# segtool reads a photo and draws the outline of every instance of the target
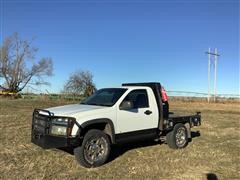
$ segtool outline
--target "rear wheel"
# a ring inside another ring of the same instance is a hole
[[[182,124],[177,124],[173,127],[175,128],[170,132],[168,133],[166,137],[167,143],[169,147],[174,149],[183,148],[187,146],[188,142],[187,130],[185,126]]]
[[[96,129],[91,129],[93,130],[89,130],[84,137],[84,139],[82,145],[74,149],[74,154],[77,161],[83,166],[88,168],[91,167],[95,167],[100,166],[106,162],[110,153],[110,141],[108,137],[105,133],[101,131]]]

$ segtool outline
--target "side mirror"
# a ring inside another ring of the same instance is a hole
[[[128,101],[126,100],[122,102],[119,108],[121,110],[128,110],[133,109],[133,102],[132,101]]]

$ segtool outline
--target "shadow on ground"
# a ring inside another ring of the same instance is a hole
[[[111,153],[108,162],[110,162],[114,160],[128,151],[131,150],[144,147],[148,147],[158,145],[165,144],[164,142],[158,141],[139,141],[135,143],[129,143],[117,145],[112,145],[111,149]],[[74,155],[73,148],[58,148],[58,149],[63,151],[72,155]],[[197,137],[201,136],[200,132],[198,131],[192,131],[191,133],[192,139]],[[215,179],[211,179],[209,180],[213,180]],[[191,139],[190,142],[192,141]]]
[[[200,131],[191,131],[191,136],[192,138],[199,137],[201,136]]]
[[[109,162],[110,162],[127,152],[127,151],[143,147],[155,146],[156,145],[167,144],[164,142],[160,142],[162,141],[157,142],[153,141],[140,141],[142,142],[133,143],[129,143],[121,145],[118,145],[112,146],[112,151],[109,158]],[[192,131],[191,134],[192,139],[198,137],[202,136],[201,135],[199,131]],[[190,142],[193,140],[188,141]]]
[[[207,175],[206,173],[207,179],[208,180],[218,180],[217,176],[215,175],[217,174],[212,173],[208,173]]]
[[[139,141],[141,142],[133,143],[129,143],[118,145],[114,145],[113,144],[112,149],[108,162],[110,162],[114,160],[122,155],[128,151],[131,150],[144,147],[148,147],[157,145],[162,144],[164,143],[152,141]]]
[[[188,142],[192,142],[192,139],[197,138],[195,137],[200,137],[201,135],[199,131],[191,131],[191,136],[193,138],[188,140],[190,141]]]

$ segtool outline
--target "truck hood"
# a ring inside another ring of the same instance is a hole
[[[72,105],[67,105],[54,107],[46,109],[47,110],[54,114],[54,116],[73,116],[78,113],[85,112],[95,111],[95,110],[108,108],[109,107],[99,106],[88,105],[80,104],[70,104]]]

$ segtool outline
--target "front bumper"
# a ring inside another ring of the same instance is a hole
[[[71,132],[70,132],[65,136],[61,136],[53,135],[50,133],[52,124],[51,123],[53,118],[57,118],[56,117],[48,111],[45,110],[35,109],[33,113],[32,123],[31,138],[31,142],[41,147],[46,149],[48,148],[52,148],[69,147],[78,146],[81,144],[82,140],[83,139],[78,136],[74,137],[71,136]],[[71,121],[71,123],[68,123],[68,131],[70,131],[74,124],[78,124],[76,125],[80,127],[78,128],[81,129],[80,125],[75,121]],[[40,114],[40,112],[44,112],[46,114]]]
[[[34,132],[32,132],[32,135],[31,142],[45,149],[54,148],[66,147],[70,147],[79,146],[81,144],[81,140],[80,138],[76,138],[60,137],[48,135],[42,135],[38,133]]]

